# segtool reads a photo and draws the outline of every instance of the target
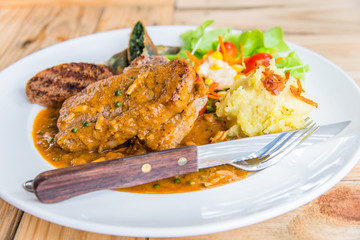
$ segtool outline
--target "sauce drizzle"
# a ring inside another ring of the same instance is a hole
[[[62,149],[55,143],[54,138],[58,131],[56,125],[59,114],[59,109],[46,108],[39,112],[34,121],[32,134],[34,142],[36,148],[43,158],[56,168],[68,167],[97,161],[101,161],[133,155],[146,153],[146,149],[138,140],[134,140],[114,150],[101,152],[93,151],[69,152]],[[197,191],[219,186],[245,178],[248,174],[247,172],[236,168],[230,165],[224,165],[203,169],[201,169],[197,172],[191,173],[133,187],[118,189],[120,191],[142,193],[173,193]],[[225,131],[226,127],[224,122],[218,119],[212,114],[204,114],[198,118],[191,131],[183,140],[182,145],[194,144],[199,145],[210,143],[216,136],[217,133]]]

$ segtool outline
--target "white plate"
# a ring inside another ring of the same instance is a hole
[[[158,195],[125,193],[107,190],[81,196],[56,204],[41,204],[34,195],[23,190],[22,185],[24,181],[34,178],[38,173],[53,168],[38,153],[34,148],[31,135],[33,119],[41,107],[27,101],[24,91],[26,82],[39,71],[57,64],[69,62],[87,62],[102,63],[112,55],[126,47],[130,28],[114,31],[95,34],[64,42],[37,52],[15,63],[0,73],[0,110],[2,114],[0,121],[1,130],[0,141],[1,150],[0,169],[0,196],[13,205],[33,215],[58,224],[87,231],[109,234],[129,236],[160,237],[183,236],[205,234],[237,228],[265,220],[279,215],[296,208],[314,199],[332,187],[346,175],[360,158],[360,113],[359,109],[360,95],[359,88],[351,78],[337,66],[320,56],[308,50],[293,44],[289,44],[292,49],[297,49],[302,60],[310,66],[311,70],[306,80],[306,87],[309,93],[319,104],[312,117],[319,123],[324,124],[347,120],[352,120],[351,124],[337,137],[310,147],[297,150],[277,165],[256,174],[244,180],[224,186],[204,191],[187,193]],[[190,28],[183,26],[147,27],[150,35],[156,44],[181,45],[178,35]]]

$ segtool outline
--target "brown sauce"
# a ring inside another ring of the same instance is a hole
[[[55,144],[54,137],[58,131],[56,125],[59,114],[59,109],[46,108],[38,113],[34,121],[32,134],[35,146],[43,158],[56,168],[68,167],[98,161],[102,161],[132,155],[146,153],[145,149],[139,142],[135,141],[126,146],[111,151],[99,152],[95,151],[69,152],[65,151]],[[198,172],[191,173],[133,187],[117,189],[121,191],[141,193],[172,193],[196,191],[219,186],[245,178],[247,176],[247,172],[233,167],[229,165],[224,165],[204,169],[200,169]],[[197,119],[191,131],[183,140],[182,145],[193,144],[200,145],[209,143],[217,140],[218,133],[225,130],[225,124],[221,121],[211,114],[205,114]]]

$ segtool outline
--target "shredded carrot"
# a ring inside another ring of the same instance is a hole
[[[216,97],[218,97],[218,96],[217,92],[214,91],[209,93],[211,95],[212,95]]]
[[[208,95],[208,98],[219,100],[219,97],[211,96],[213,95]]]
[[[221,50],[223,54],[224,60],[225,62],[229,62],[227,60],[227,53],[223,40],[221,35],[219,35],[218,38]]]
[[[289,58],[287,57],[280,57],[276,59],[275,60],[276,64],[277,63],[282,60]]]
[[[301,97],[301,93],[305,92],[303,88],[302,87],[301,83],[299,79],[297,79],[297,83],[298,87],[296,88],[295,86],[291,85],[290,88],[291,93],[297,98],[308,104],[316,107],[317,109],[318,105],[316,102],[315,102],[309,99],[302,96]]]
[[[193,62],[194,62],[195,65],[199,65],[200,64],[200,60],[189,52],[190,51],[185,50],[185,53],[189,59]]]
[[[239,59],[233,60],[228,60],[229,65],[232,65],[237,64],[242,65],[242,61],[240,57]]]
[[[309,99],[304,97],[299,94],[298,89],[291,85],[290,88],[290,90],[295,97],[310,105],[315,106],[317,109],[318,105],[316,102],[315,102]]]
[[[255,72],[256,69],[255,68],[251,70],[250,71],[245,73],[245,76],[249,76],[251,73]]]
[[[219,100],[219,98],[220,97],[216,96],[210,94],[209,93],[208,98]]]
[[[215,91],[218,87],[218,83],[217,82],[213,82],[209,87],[209,93],[211,93]]]
[[[301,82],[299,78],[297,78],[297,82],[298,88],[300,92],[301,93],[306,91],[302,88]]]
[[[288,81],[290,77],[290,72],[285,72],[285,77],[286,81]]]

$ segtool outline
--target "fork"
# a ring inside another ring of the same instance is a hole
[[[246,157],[241,159],[237,159],[233,160],[230,164],[237,168],[249,171],[259,171],[269,167],[279,162],[283,157],[291,152],[294,148],[311,135],[320,127],[314,121],[307,119],[305,121],[305,125],[302,129],[292,132],[286,132],[281,134],[268,144],[259,150],[251,154]]]

